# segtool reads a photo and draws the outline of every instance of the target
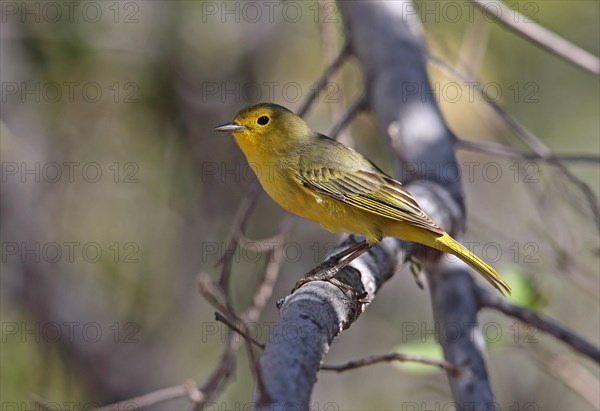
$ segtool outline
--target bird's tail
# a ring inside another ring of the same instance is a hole
[[[482,260],[459,243],[446,233],[436,238],[435,248],[442,251],[452,254],[458,257],[478,272],[501,293],[506,296],[506,293],[511,294],[511,288],[500,276],[496,271]]]

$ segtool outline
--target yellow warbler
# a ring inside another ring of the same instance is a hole
[[[418,243],[455,255],[471,266],[503,294],[510,293],[510,287],[492,268],[456,241],[433,221],[419,206],[412,195],[397,181],[382,171],[358,152],[313,130],[299,117],[289,110],[279,105],[264,103],[247,107],[239,112],[231,122],[215,128],[216,131],[232,133],[265,190],[277,203],[290,212],[318,223],[326,229],[335,233],[353,233],[365,235],[366,240],[342,253],[345,258],[336,268],[341,268],[387,236]]]

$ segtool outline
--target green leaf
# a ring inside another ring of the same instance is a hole
[[[512,289],[512,293],[508,301],[516,305],[527,308],[536,312],[544,308],[547,304],[547,300],[539,290],[534,281],[522,272],[516,269],[508,272],[504,276],[505,280],[509,283]]]
[[[406,354],[417,355],[437,360],[444,360],[442,348],[438,343],[431,339],[427,339],[426,341],[417,340],[402,344],[396,347],[395,352]],[[438,373],[441,371],[438,367],[431,365],[423,364],[411,361],[404,362],[394,361],[393,365],[402,371],[415,374],[425,374]]]

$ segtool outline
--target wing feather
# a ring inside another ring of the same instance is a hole
[[[412,195],[398,182],[373,166],[372,170],[357,170],[347,171],[337,167],[310,167],[305,160],[300,162],[300,171],[298,177],[305,187],[318,193],[326,195],[336,200],[383,217],[408,223],[441,234],[445,232],[431,220],[421,209]]]

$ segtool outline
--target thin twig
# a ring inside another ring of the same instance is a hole
[[[213,371],[205,384],[201,387],[200,391],[205,393],[203,400],[198,402],[194,408],[195,411],[202,410],[204,403],[211,400],[224,385],[227,380],[232,374],[235,367],[235,355],[241,346],[240,341],[233,338],[231,334],[227,334],[227,338],[224,349],[217,367]],[[233,317],[237,319],[237,315],[231,309],[231,303],[226,304],[221,302],[216,294],[217,290],[210,279],[207,274],[201,273],[199,279],[199,286],[201,294],[206,298],[209,303],[218,309],[228,313]],[[225,296],[226,300],[229,297]]]
[[[231,236],[226,248],[227,252],[223,254],[217,264],[221,264],[221,271],[218,282],[219,286],[225,295],[229,298],[229,285],[232,269],[234,252],[239,243],[240,233],[244,233],[249,218],[256,205],[261,192],[258,185],[254,185],[252,189],[246,196],[238,208],[234,222]]]
[[[278,233],[272,236],[266,238],[258,239],[253,239],[248,237],[244,234],[240,233],[238,236],[238,243],[241,249],[245,250],[251,248],[255,249],[259,252],[267,252],[273,250],[279,246],[278,242],[281,236]]]
[[[261,403],[268,403],[270,399],[263,380],[260,367],[250,344],[258,342],[251,340],[248,333],[247,322],[252,322],[257,321],[271,296],[283,262],[283,254],[282,252],[284,239],[290,229],[292,220],[290,215],[286,215],[281,222],[279,228],[278,232],[275,237],[274,247],[269,250],[267,258],[268,263],[265,268],[263,277],[253,297],[251,306],[246,310],[242,316],[242,328],[239,333],[246,339],[248,349],[247,351],[259,393],[261,394],[259,398]],[[257,343],[260,348],[264,350],[264,344]]]
[[[348,110],[345,114],[336,124],[329,134],[329,137],[333,139],[337,139],[338,134],[352,121],[357,114],[364,110],[367,106],[367,98],[366,94],[362,94],[353,104]]]
[[[281,223],[278,232],[275,237],[274,247],[269,250],[267,260],[268,262],[265,268],[263,277],[258,287],[253,296],[252,303],[242,316],[243,320],[242,322],[243,328],[238,331],[244,337],[247,342],[249,358],[260,395],[260,403],[268,403],[270,399],[263,380],[260,367],[251,348],[251,343],[257,344],[262,349],[264,349],[264,345],[252,340],[248,334],[246,323],[257,321],[271,296],[283,262],[283,255],[282,251],[284,239],[288,232],[291,225],[291,216],[286,214]]]
[[[275,246],[269,248],[267,262],[262,280],[256,290],[251,304],[242,315],[236,315],[231,305],[229,294],[224,294],[226,303],[221,302],[217,296],[218,290],[207,275],[200,275],[200,290],[204,297],[218,310],[235,319],[242,326],[236,330],[242,336],[248,336],[247,323],[257,321],[272,293],[283,259],[282,249],[284,240],[290,228],[291,216],[287,215],[281,222],[278,232],[272,238]],[[223,385],[233,371],[235,355],[241,346],[240,342],[229,337],[219,365],[202,389],[206,394],[206,398],[202,403],[198,403],[195,409],[200,410],[205,402],[211,399]],[[245,339],[247,343],[247,351],[253,374],[262,398],[267,399],[267,393],[262,381],[261,372],[255,357],[249,341]],[[244,229],[237,228],[238,237],[232,244],[236,247],[240,246],[240,238],[245,238]],[[241,213],[240,223],[245,225],[245,213]]]
[[[235,330],[244,337],[247,348],[247,354],[253,376],[256,382],[260,397],[262,402],[269,402],[268,393],[262,379],[260,367],[252,349],[252,343],[256,343],[247,338],[248,334],[247,321],[257,321],[260,315],[272,293],[283,259],[281,251],[284,239],[289,229],[291,220],[287,215],[281,223],[277,234],[273,237],[274,241],[273,247],[269,249],[267,263],[262,280],[254,295],[252,304],[241,317],[234,312],[229,295],[221,287],[215,288],[208,275],[201,275],[199,283],[202,295],[218,310],[235,319],[241,326]],[[243,235],[248,213],[242,212],[239,221],[239,228],[237,232]],[[240,247],[239,234],[231,243],[236,247]],[[221,302],[217,294],[219,289],[225,298],[225,303]],[[217,382],[222,382],[227,376],[217,372],[217,377],[222,378]],[[247,208],[253,207],[252,201]],[[235,352],[240,346],[236,345]],[[199,409],[199,404],[195,409]]]
[[[245,343],[246,343],[248,359],[251,366],[250,368],[252,372],[254,380],[260,394],[258,397],[260,404],[266,404],[272,401],[271,400],[267,390],[262,376],[262,372],[259,364],[257,359],[254,354],[254,352],[251,341],[245,338],[244,339]],[[247,330],[247,326],[242,322],[242,327],[244,332],[243,335],[248,335]]]
[[[546,368],[552,375],[561,381],[571,390],[576,393],[587,402],[592,405],[593,409],[600,409],[600,398],[598,394],[598,387],[600,386],[598,378],[594,375],[582,365],[565,355],[559,355],[543,361],[539,361],[541,366]]]
[[[600,59],[586,51],[545,28],[518,12],[506,7],[501,1],[471,0],[480,8],[487,13],[494,16],[503,25],[536,44],[567,61],[596,75],[600,74]]]
[[[220,301],[217,289],[210,278],[207,273],[201,273],[198,280],[199,290],[200,292],[211,305],[221,312],[224,312],[238,321],[242,321],[237,314],[231,310],[229,304],[224,302]]]
[[[215,319],[220,322],[224,324],[244,338],[258,347],[264,349],[265,345],[259,342],[246,333],[245,333],[236,326],[229,319],[219,312],[215,312]]]
[[[571,347],[595,361],[600,363],[600,349],[555,321],[533,312],[525,308],[516,306],[499,297],[499,296],[481,287],[477,287],[476,291],[479,304],[483,307],[495,309],[509,316],[516,318],[549,334],[571,346]]]
[[[321,49],[324,59],[328,65],[332,63],[336,57],[337,52],[335,51],[338,47],[336,40],[338,40],[338,31],[336,26],[331,24],[325,19],[319,19],[319,28],[321,44]],[[326,103],[332,103],[330,112],[331,112],[330,118],[333,120],[339,118],[344,115],[347,109],[344,92],[336,93],[336,98],[322,100]],[[347,145],[352,146],[353,144],[351,133],[342,131],[339,136],[335,138]],[[341,91],[341,87],[336,84],[342,79],[339,71],[332,74],[329,81],[334,83],[335,89]],[[329,6],[330,0],[319,0],[319,8],[326,11]]]
[[[163,402],[188,396],[189,388],[188,384],[174,386],[161,389],[136,397],[94,409],[97,411],[112,411],[128,409],[139,409],[155,405]],[[202,401],[203,397],[195,398],[196,402]]]
[[[514,132],[516,136],[536,154],[541,157],[547,158],[548,163],[558,168],[560,172],[582,192],[586,199],[590,210],[593,216],[597,230],[600,230],[600,209],[598,200],[592,189],[583,181],[574,174],[560,161],[552,158],[553,156],[552,151],[540,139],[517,120],[510,115],[489,97],[484,89],[476,82],[472,82],[456,69],[439,57],[429,54],[428,59],[446,72],[461,81],[471,84],[475,84],[475,88],[484,98],[485,102],[500,119]]]
[[[233,338],[232,334],[227,334],[225,348],[223,351],[217,367],[213,371],[210,376],[200,390],[205,394],[205,398],[196,404],[195,410],[202,410],[203,405],[207,402],[212,400],[217,393],[223,388],[225,383],[232,374],[235,367],[235,355],[241,346],[239,339]]]
[[[336,365],[322,365],[320,369],[326,371],[332,371],[341,372],[362,367],[384,362],[392,362],[396,361],[403,362],[415,362],[427,365],[435,366],[449,371],[456,374],[460,373],[460,368],[446,361],[416,355],[397,353],[387,353],[389,354],[378,355],[374,355],[358,360],[351,361],[344,364]]]
[[[461,140],[457,140],[457,148],[472,151],[482,152],[495,155],[511,158],[527,160],[537,160],[550,162],[554,162],[558,161],[565,162],[581,163],[600,164],[600,157],[595,155],[577,154],[570,155],[566,154],[559,155],[555,154],[547,155],[542,155],[535,153],[528,152],[504,145],[495,143]]]
[[[282,265],[284,261],[284,255],[282,251],[284,240],[291,227],[292,217],[289,213],[283,219],[280,225],[278,233],[274,238],[275,247],[269,251],[267,260],[268,262],[262,279],[253,297],[251,306],[245,312],[242,317],[248,322],[253,322],[257,321],[271,296]]]
[[[311,92],[307,95],[306,99],[301,107],[298,111],[297,116],[304,117],[310,107],[318,94],[323,90],[332,74],[335,73],[348,57],[350,53],[350,49],[348,44],[345,44],[336,59],[327,67],[314,88],[311,88]]]
[[[243,336],[248,335],[248,328],[246,322],[236,314],[232,308],[229,298],[226,296],[227,303],[225,304],[219,301],[217,294],[217,290],[208,276],[201,274],[199,281],[200,291],[207,301],[218,310],[227,314],[227,316],[234,318],[240,325],[240,334]],[[261,372],[253,351],[251,342],[245,339],[243,340],[246,343],[248,359],[251,366],[251,370],[262,398],[264,401],[268,401],[268,395],[265,387],[262,381]],[[198,405],[195,409],[199,409]]]
[[[486,54],[488,53],[491,27],[484,19],[475,19],[472,23],[467,25],[463,34],[462,42],[458,56],[458,61],[463,63],[458,66],[471,76],[479,76],[484,63]]]
[[[255,294],[252,305],[240,317],[234,312],[229,299],[229,295],[224,293],[222,288],[214,285],[206,273],[200,276],[200,292],[211,304],[219,310],[226,313],[240,323],[246,325],[244,319],[248,321],[257,321],[266,303],[256,304],[257,295],[270,295],[271,290],[275,283],[279,269],[270,262],[265,270],[265,275]],[[229,333],[227,341],[218,366],[201,389],[205,394],[204,400],[196,404],[195,410],[201,410],[204,404],[212,398],[223,388],[225,383],[231,375],[235,366],[235,355],[241,346],[240,340],[233,339]],[[233,230],[236,237],[230,244],[236,248],[240,246],[240,239],[243,234],[243,230],[240,225],[245,225],[247,217],[254,206],[251,198],[240,207],[238,226]],[[262,381],[260,374],[256,372],[258,366],[253,353],[249,349],[248,353],[253,372],[258,381]],[[283,238],[287,226],[282,224],[280,231],[275,238]],[[270,249],[270,253],[273,253],[282,246],[281,241],[276,241],[276,248]],[[220,301],[219,292],[225,300],[225,302]],[[260,387],[265,388],[261,383]],[[270,291],[265,289],[270,287]]]

